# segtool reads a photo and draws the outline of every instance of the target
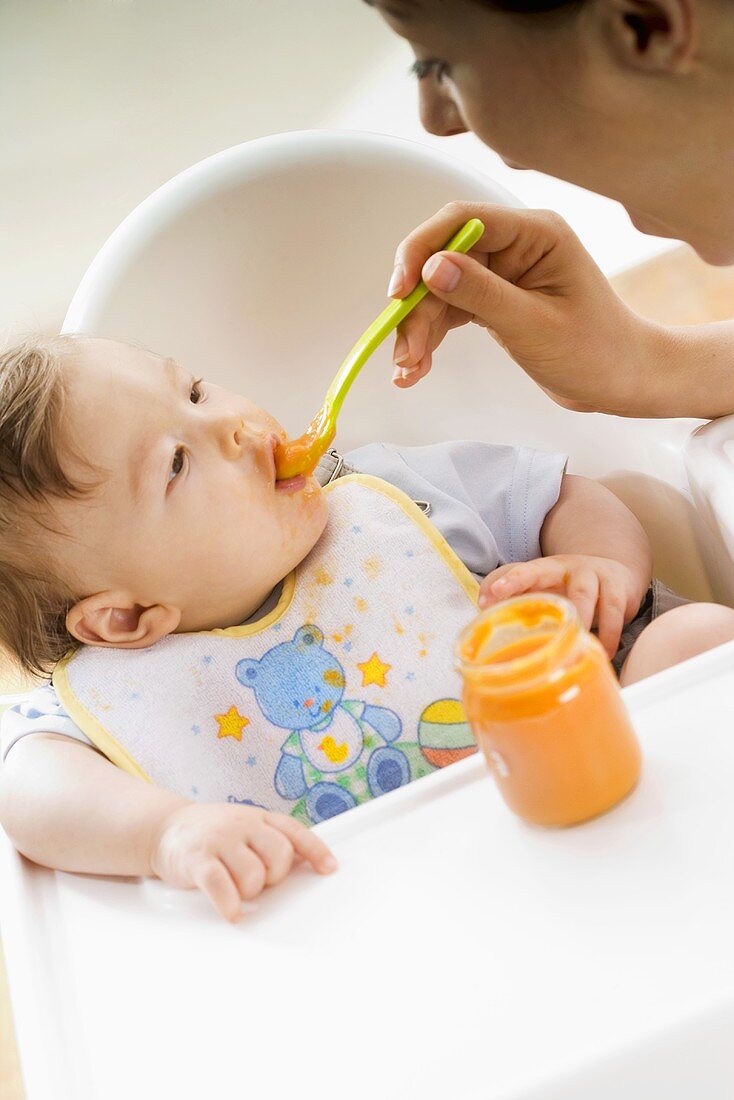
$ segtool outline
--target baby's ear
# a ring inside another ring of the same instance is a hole
[[[236,676],[239,682],[246,686],[252,687],[257,679],[257,667],[259,663],[256,659],[244,659],[239,661],[236,667]]]
[[[66,627],[70,634],[83,644],[120,648],[147,648],[175,630],[180,622],[181,614],[178,609],[158,604],[145,607],[131,600],[126,593],[118,591],[106,591],[80,600],[66,615]]]

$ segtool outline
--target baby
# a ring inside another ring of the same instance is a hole
[[[190,375],[185,366],[136,346],[98,339],[65,337],[15,348],[0,356],[0,641],[26,671],[55,676],[3,715],[0,821],[20,851],[43,866],[83,872],[156,876],[173,885],[201,888],[222,916],[236,921],[242,903],[284,878],[298,858],[326,875],[337,863],[311,824],[473,751],[455,699],[452,640],[473,607],[538,589],[567,595],[587,627],[593,627],[627,684],[734,637],[734,610],[685,602],[652,579],[651,547],[637,519],[608,489],[593,481],[565,474],[565,457],[465,441],[411,449],[372,444],[341,458],[332,452],[315,477],[276,482],[273,453],[285,433],[273,417],[241,396]],[[219,664],[226,689],[205,730],[196,711]],[[380,598],[362,598],[369,580]],[[449,741],[427,744],[439,728]],[[427,689],[436,702],[421,711]]]

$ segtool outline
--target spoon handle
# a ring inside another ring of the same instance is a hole
[[[324,405],[331,419],[335,419],[354,380],[367,360],[386,338],[429,292],[422,279],[411,293],[402,299],[392,300],[359,338],[344,360],[327,392]],[[467,252],[477,243],[484,231],[484,224],[477,218],[470,220],[451,238],[441,251]]]

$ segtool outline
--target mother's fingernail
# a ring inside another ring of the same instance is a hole
[[[397,337],[393,354],[393,359],[396,364],[400,364],[409,357],[409,347],[407,339],[402,334]]]
[[[449,293],[457,287],[461,274],[461,269],[455,264],[445,257],[440,255],[435,255],[428,260],[424,266],[422,273],[424,281],[431,287],[443,292]]]
[[[401,294],[404,278],[404,269],[402,265],[396,265],[392,273],[389,283],[387,293],[389,298],[390,297]]]

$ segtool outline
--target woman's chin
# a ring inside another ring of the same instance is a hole
[[[726,267],[734,265],[734,242],[721,241],[714,244],[709,242],[704,246],[691,241],[691,246],[702,261],[711,266],[720,267]]]

